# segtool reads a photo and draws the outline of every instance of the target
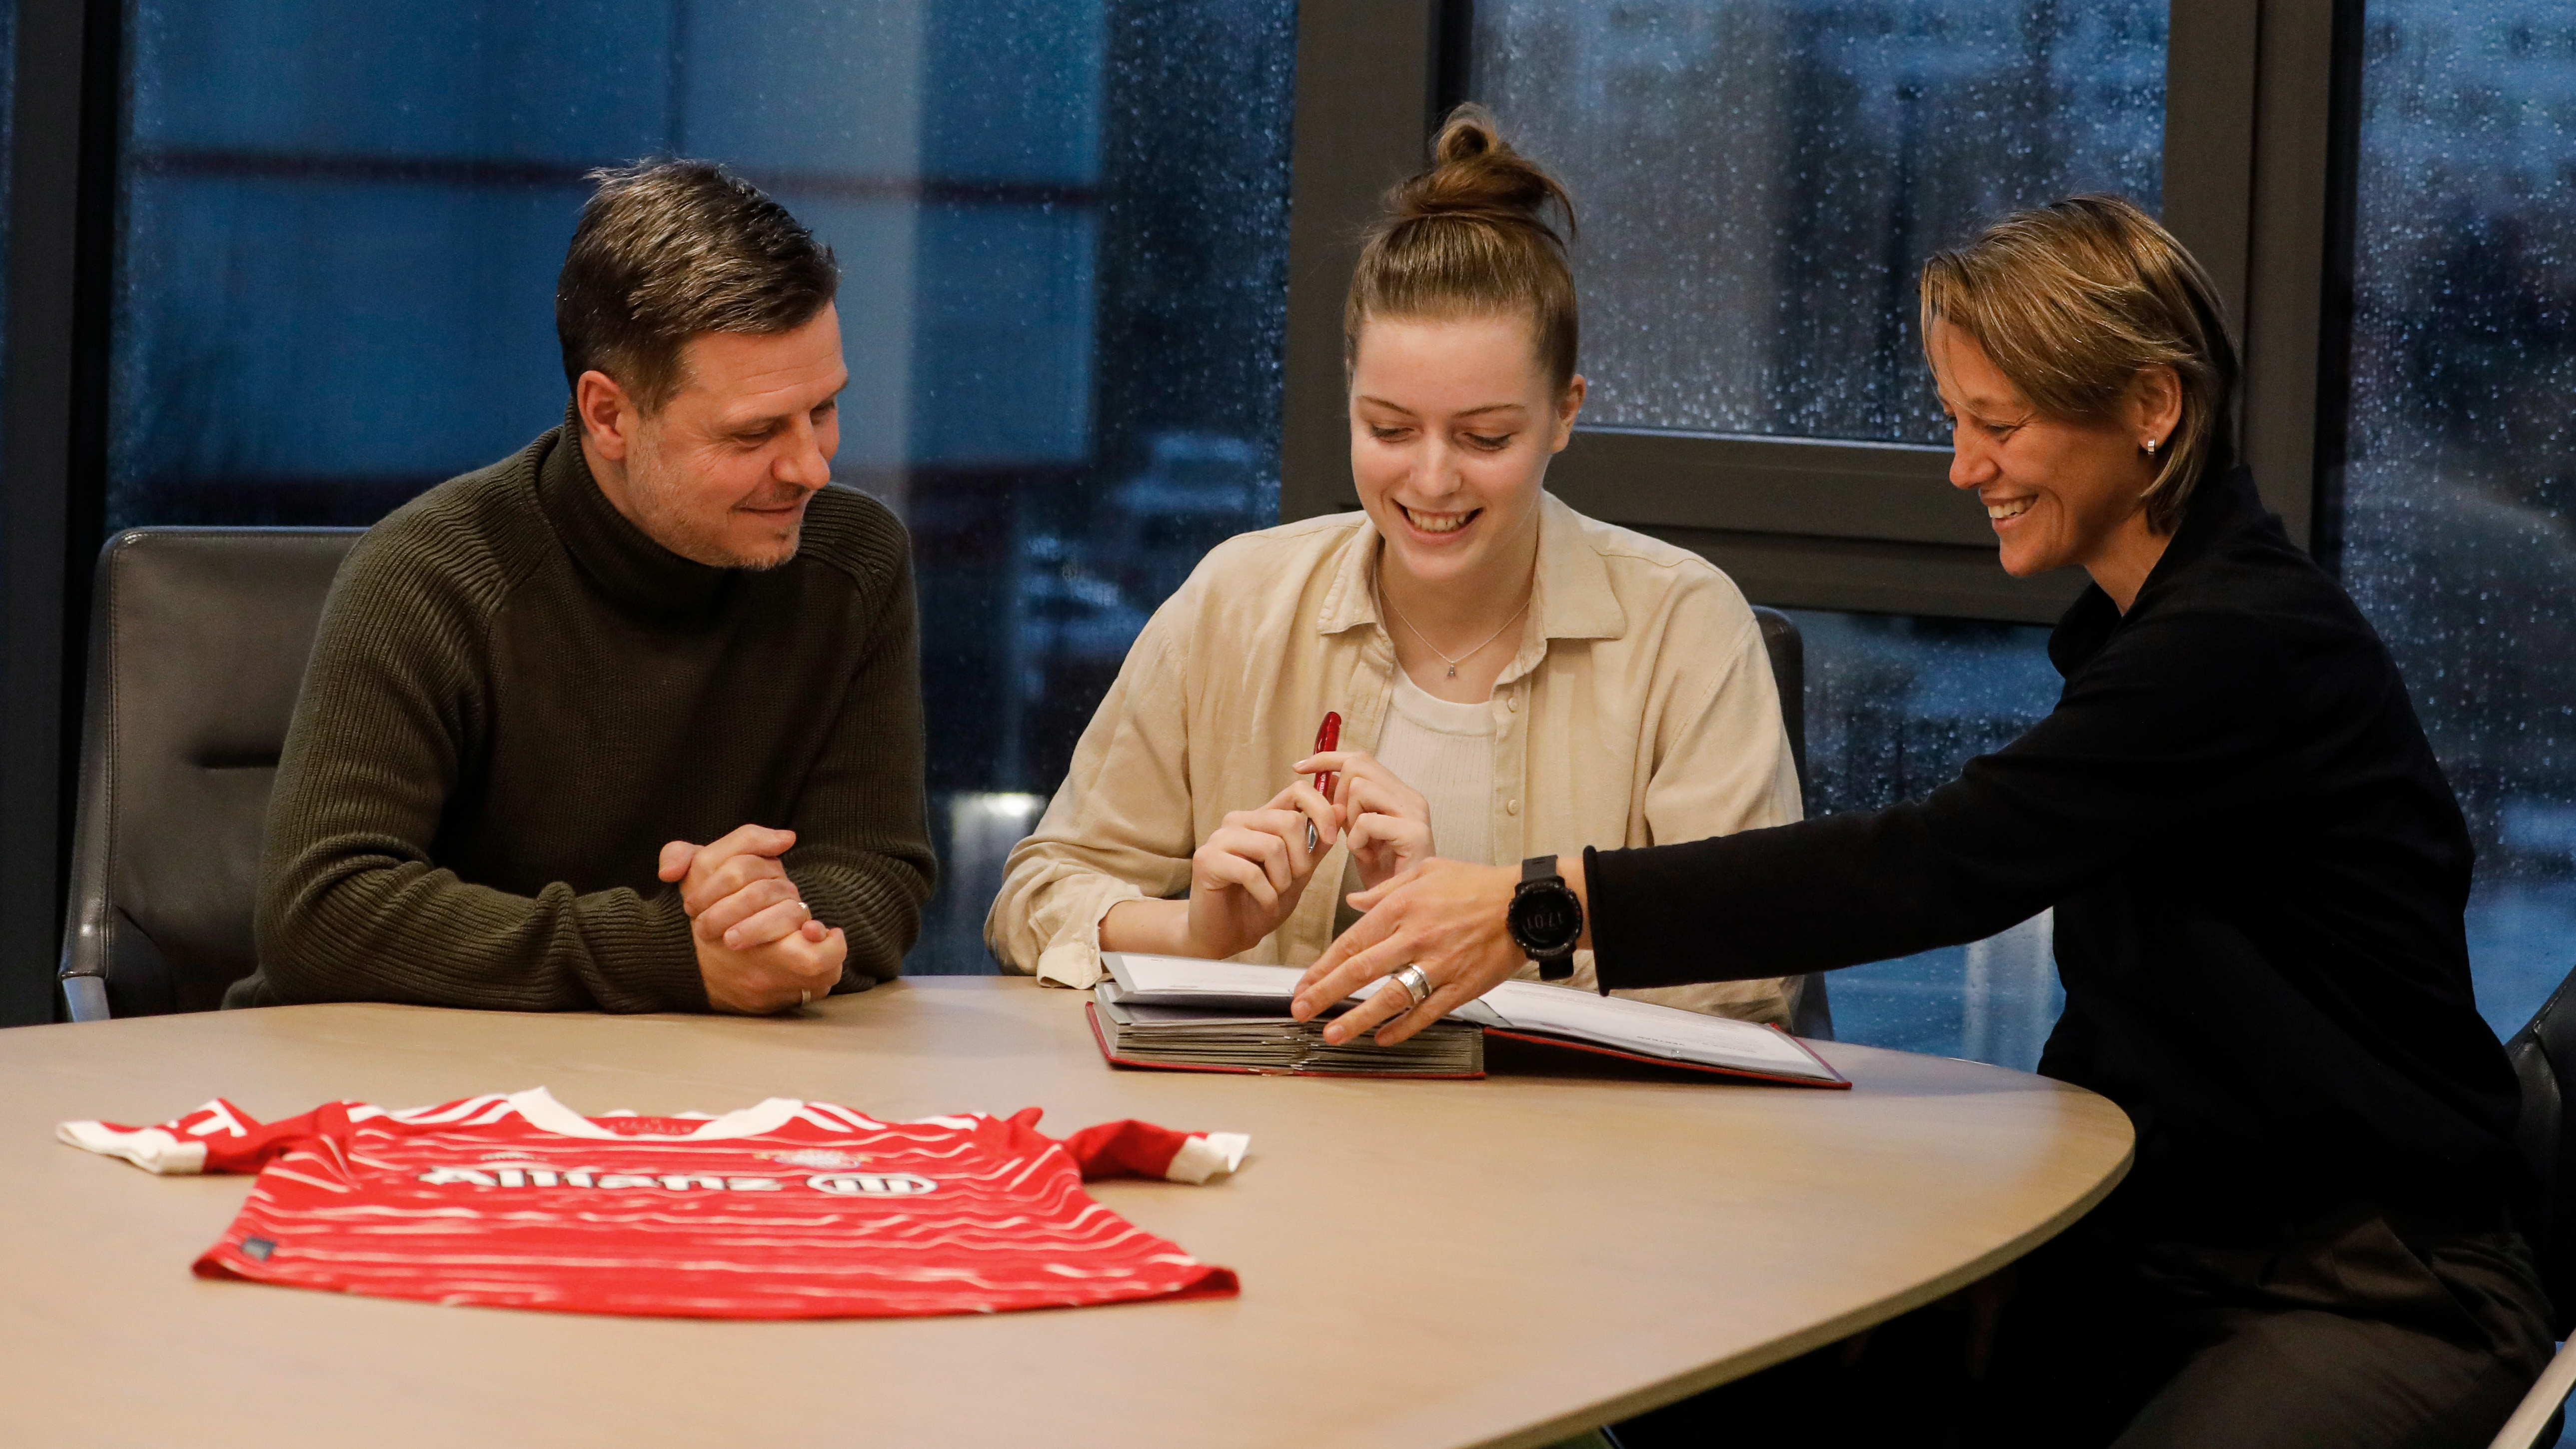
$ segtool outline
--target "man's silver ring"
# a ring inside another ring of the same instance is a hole
[[[1410,964],[1391,974],[1391,979],[1404,988],[1413,1007],[1418,1007],[1432,995],[1435,988],[1418,966]]]
[[[800,990],[800,1000],[799,1004],[800,1008],[810,1004],[811,997],[810,990]]]

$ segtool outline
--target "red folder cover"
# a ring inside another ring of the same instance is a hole
[[[1802,1042],[1784,1032],[1779,1033],[1830,1075],[1832,1080],[1813,1080],[1650,1056],[1552,1036],[1485,1027],[1485,1036],[1605,1057],[1633,1064],[1764,1083],[1847,1091],[1852,1084]],[[1389,1077],[1420,1080],[1451,1080],[1482,1079],[1487,1073],[1428,1074],[1316,1069],[1289,1070],[1215,1065],[1148,1062],[1116,1056],[1099,1019],[1097,1002],[1085,1001],[1084,1007],[1092,1035],[1106,1062],[1118,1068],[1260,1075],[1298,1075],[1348,1077]]]
[[[1771,1084],[1832,1090],[1850,1090],[1851,1082],[1814,1053],[1803,1041],[1770,1027],[1831,1076],[1831,1080],[1817,1080],[1679,1060],[1636,1053],[1552,1035],[1535,1034],[1488,1026],[1483,1029],[1489,1041],[1496,1038],[1589,1054],[1642,1065]]]

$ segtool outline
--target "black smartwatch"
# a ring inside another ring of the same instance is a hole
[[[1539,966],[1542,980],[1563,980],[1571,976],[1574,952],[1583,932],[1583,912],[1580,900],[1559,874],[1555,854],[1524,860],[1522,878],[1507,909],[1507,929],[1518,946]]]

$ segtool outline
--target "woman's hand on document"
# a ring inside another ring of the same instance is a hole
[[[1479,866],[1435,858],[1348,899],[1368,913],[1335,941],[1301,979],[1291,1012],[1302,1021],[1408,964],[1419,968],[1432,987],[1431,995],[1414,1005],[1401,984],[1387,984],[1325,1028],[1325,1039],[1338,1045],[1382,1024],[1377,1040],[1388,1045],[1403,1041],[1450,1011],[1515,975],[1527,958],[1509,934],[1506,915],[1520,876],[1516,867]]]
[[[1433,855],[1433,837],[1427,801],[1367,751],[1351,749],[1319,752],[1292,767],[1300,776],[1330,771],[1334,778],[1333,802],[1342,821],[1363,890],[1375,887]]]
[[[1218,829],[1192,855],[1191,890],[1187,903],[1187,954],[1210,959],[1228,957],[1253,946],[1277,928],[1296,908],[1317,861],[1327,853],[1340,832],[1335,807],[1301,778],[1257,810],[1229,812]],[[1313,851],[1306,848],[1310,822],[1318,839]]]

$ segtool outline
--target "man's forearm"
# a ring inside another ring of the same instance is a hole
[[[786,856],[789,877],[795,881],[815,919],[844,931],[849,942],[844,974],[882,981],[899,977],[904,957],[919,936],[922,912],[933,887],[926,873],[906,858],[867,852],[848,852],[848,858],[816,858],[824,853],[802,847]]]
[[[705,1009],[705,995],[677,892],[651,898],[622,888],[579,896],[560,883],[528,898],[465,883],[420,861],[354,866],[344,860],[327,867],[290,868],[281,875],[295,884],[262,901],[256,924],[263,975],[276,995],[288,1001],[370,1000],[504,1010],[600,1009],[619,1012]]]

